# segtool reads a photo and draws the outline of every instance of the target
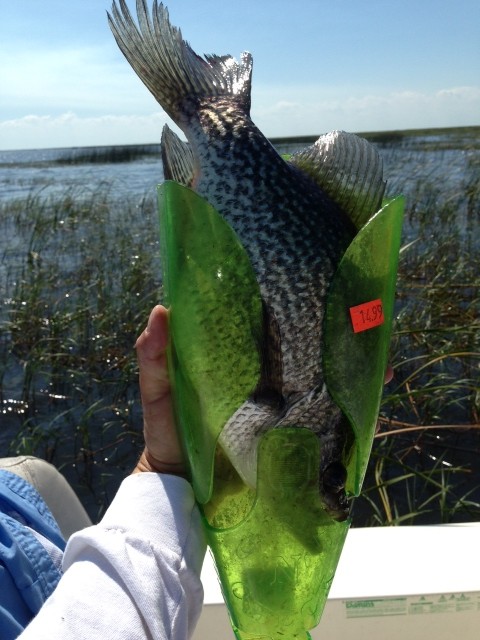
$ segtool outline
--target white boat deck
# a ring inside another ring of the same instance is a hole
[[[474,524],[353,529],[349,532],[320,625],[311,632],[312,640],[452,640],[459,636],[463,640],[477,640],[480,636],[480,522]],[[205,607],[192,640],[234,640],[212,560],[208,553],[202,573],[205,596]]]

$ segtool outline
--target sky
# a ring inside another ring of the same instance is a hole
[[[252,119],[267,137],[317,135],[335,129],[359,132],[437,127],[480,125],[480,2],[476,0],[263,0],[167,0],[170,18],[197,53],[239,54],[246,49],[253,54]],[[158,143],[164,123],[170,121],[123,57],[112,36],[105,16],[111,5],[109,0],[0,0],[0,150],[147,143]],[[135,12],[135,0],[126,0],[130,9]]]

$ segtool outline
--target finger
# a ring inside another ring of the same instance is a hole
[[[184,475],[185,469],[184,461],[174,421],[167,364],[166,350],[168,341],[168,311],[162,306],[156,306],[151,312],[147,326],[136,342],[137,359],[139,366],[139,380],[144,422],[144,435],[146,448],[141,460],[143,464],[142,470],[153,470],[180,475]]]
[[[394,373],[393,367],[389,364],[388,363],[387,368],[385,374],[384,380],[384,384],[387,384],[393,379]]]
[[[151,312],[147,326],[136,342],[137,359],[139,364],[140,386],[143,404],[148,405],[159,400],[170,392],[170,386],[167,368],[166,349],[168,337],[168,312],[163,306],[157,305]]]

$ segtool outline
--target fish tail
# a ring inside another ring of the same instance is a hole
[[[180,124],[182,108],[186,100],[231,96],[239,100],[247,114],[250,110],[252,58],[249,53],[242,53],[240,63],[230,56],[220,56],[210,55],[203,58],[197,55],[183,38],[180,29],[171,25],[167,8],[156,0],[154,0],[151,15],[149,15],[146,0],[137,0],[136,7],[138,19],[138,26],[134,21],[124,0],[119,0],[118,5],[114,2],[112,6],[112,13],[108,15],[109,25],[120,49],[134,70],[162,107],[173,120]]]

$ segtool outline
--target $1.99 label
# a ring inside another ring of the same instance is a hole
[[[381,298],[352,307],[349,309],[354,333],[358,333],[380,325],[384,323],[384,316]]]

